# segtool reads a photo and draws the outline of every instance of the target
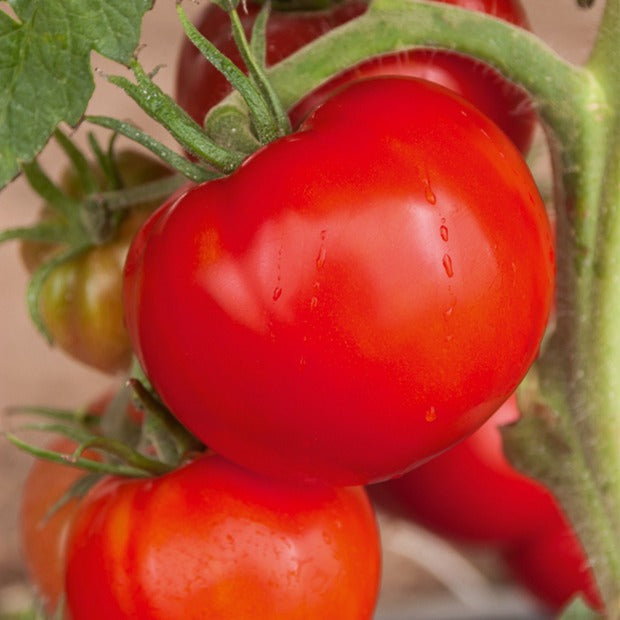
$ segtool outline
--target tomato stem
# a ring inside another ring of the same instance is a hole
[[[107,77],[108,81],[122,89],[128,95],[150,116],[165,128],[181,146],[223,172],[227,173],[237,168],[244,158],[243,154],[235,153],[220,147],[207,137],[202,130],[189,115],[155,84],[135,59],[130,65],[136,80],[136,84],[123,76],[113,75]]]
[[[252,36],[252,47],[248,42],[237,11],[233,9],[229,13],[231,20],[233,36],[251,79],[258,89],[268,106],[279,135],[290,133],[291,127],[289,119],[277,94],[271,84],[265,71],[266,24],[269,11],[269,4],[264,4],[255,21]]]
[[[274,120],[272,112],[269,106],[269,102],[262,93],[260,87],[247,76],[231,61],[210,42],[206,39],[190,21],[181,6],[177,4],[177,10],[179,18],[187,36],[196,47],[211,64],[222,73],[247,105],[247,109],[251,119],[252,125],[261,144],[266,144],[281,134],[278,125]],[[247,52],[247,47],[243,49]],[[253,67],[256,63],[251,63]]]

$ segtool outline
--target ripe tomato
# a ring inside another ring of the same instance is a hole
[[[78,499],[71,499],[50,515],[48,513],[79,479],[85,475],[83,471],[67,465],[63,465],[44,460],[36,460],[31,469],[22,490],[20,513],[20,532],[23,557],[26,570],[35,587],[39,600],[52,617],[64,589],[65,549],[68,533],[79,503]],[[77,446],[72,441],[63,438],[52,443],[50,449],[60,453],[71,454]],[[98,458],[95,453],[87,453],[88,458]]]
[[[505,79],[495,70],[479,61],[452,53],[435,50],[416,49],[369,59],[337,76],[297,103],[289,112],[294,128],[336,89],[351,81],[366,77],[381,75],[402,75],[427,79],[452,89],[475,105],[504,130],[522,152],[528,151],[533,137],[537,116],[531,100],[523,90]],[[366,3],[356,0],[344,0],[323,11],[274,11],[268,23],[268,64],[275,64],[306,44],[337,26],[358,16],[366,9]],[[222,76],[187,39],[181,49],[176,85],[177,101],[201,124],[208,110],[230,92],[230,86]],[[196,24],[200,31],[239,66],[243,64],[232,37],[227,15],[213,4],[208,4]],[[529,23],[519,0],[436,0],[442,2],[485,13],[528,29]],[[247,11],[240,13],[245,27],[248,33],[261,6],[257,3],[247,2]]]
[[[508,461],[503,452],[500,427],[516,421],[519,415],[514,395],[476,432],[459,444],[403,476],[369,488],[372,497],[380,505],[445,537],[467,543],[507,545],[528,539],[558,527],[563,520],[558,504],[549,491],[540,483],[518,472]]]
[[[564,522],[552,532],[547,532],[525,543],[504,551],[504,559],[514,578],[547,607],[550,611],[558,613],[578,595],[582,595],[584,600],[594,609],[602,613],[603,605],[593,575],[588,566],[587,559],[579,541],[568,523]]]
[[[363,488],[333,488],[318,484],[302,485],[276,482],[242,469],[215,455],[207,455],[169,474],[150,480],[128,480],[108,479],[90,492],[75,520],[68,547],[67,572],[67,601],[72,620],[109,620],[133,618],[144,620],[260,618],[289,620],[313,618],[362,620],[372,618],[378,590],[380,567],[380,547],[374,515]]]
[[[110,373],[127,369],[131,358],[131,347],[123,321],[122,292],[122,277],[124,261],[132,237],[157,205],[150,202],[132,209],[122,221],[116,237],[54,268],[44,283],[39,299],[40,311],[46,327],[54,343],[74,358],[99,370]],[[170,170],[154,159],[133,151],[123,151],[118,154],[117,161],[125,186],[133,186],[170,174]],[[54,244],[27,241],[22,244],[22,259],[31,273],[46,260],[64,248]],[[63,186],[74,198],[83,198],[74,175],[68,174],[63,180]],[[43,218],[50,217],[49,209],[44,209]]]
[[[553,287],[553,247],[548,219],[527,166],[509,139],[479,111],[449,91],[424,80],[388,77],[352,83],[317,110],[299,132],[267,145],[230,176],[199,186],[156,212],[132,244],[126,265],[125,294],[127,324],[134,348],[150,380],[171,411],[208,446],[241,465],[277,476],[325,479],[334,484],[359,484],[391,477],[447,448],[480,426],[513,391],[536,356],[549,311]]]
[[[87,474],[83,470],[67,465],[59,464],[48,460],[37,459],[28,473],[21,495],[20,516],[20,534],[23,559],[28,575],[35,588],[38,598],[50,616],[54,614],[64,589],[66,540],[74,517],[79,505],[79,500],[75,498],[69,500],[60,507],[56,505],[78,480]],[[78,444],[62,436],[51,443],[49,449],[58,453],[70,455],[76,450]],[[106,393],[93,402],[88,408],[89,415],[102,415],[114,395]],[[141,423],[142,414],[129,401],[126,411],[131,421],[137,424]],[[82,456],[95,460],[101,460],[100,453],[88,449]]]

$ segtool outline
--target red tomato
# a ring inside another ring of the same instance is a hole
[[[522,152],[528,151],[533,137],[537,116],[531,100],[523,90],[506,80],[494,69],[473,59],[442,51],[418,49],[369,59],[337,76],[299,102],[290,112],[291,121],[295,127],[337,88],[359,78],[380,75],[403,75],[427,79],[452,89],[475,105],[504,130]],[[306,44],[337,26],[358,16],[366,9],[366,3],[356,0],[345,0],[324,11],[288,12],[274,11],[268,23],[268,64],[275,64]],[[223,76],[200,54],[190,41],[186,39],[181,50],[176,90],[179,103],[201,124],[210,108],[230,92],[230,87]],[[196,25],[200,31],[239,66],[243,64],[231,35],[227,15],[213,4],[208,4]],[[519,0],[436,0],[485,13],[525,28],[530,27]],[[247,12],[240,12],[247,31],[251,28],[259,9],[259,4],[247,2]]]
[[[247,467],[277,476],[325,479],[334,484],[363,484],[397,475],[450,446],[480,426],[513,391],[536,356],[549,311],[553,287],[553,247],[548,219],[526,164],[508,138],[479,111],[440,86],[409,78],[382,78],[356,82],[321,106],[299,132],[267,145],[230,176],[198,187],[156,212],[131,246],[126,265],[124,294],[128,327],[136,353],[153,385],[175,416],[215,451]]]
[[[461,443],[401,477],[369,488],[371,495],[378,504],[443,536],[463,542],[506,545],[527,539],[558,527],[563,520],[558,504],[549,491],[541,484],[517,471],[508,461],[503,451],[500,427],[516,421],[520,415],[513,395],[481,428]]]
[[[380,571],[380,547],[373,511],[362,487],[333,488],[318,484],[305,485],[280,483],[243,470],[217,456],[209,455],[160,478],[145,480],[108,479],[88,495],[73,525],[67,556],[67,601],[72,620],[112,620],[129,618],[171,620],[254,618],[287,620],[315,618],[339,620],[371,619],[377,596]]]
[[[20,520],[20,530],[22,551],[26,570],[35,587],[38,597],[50,616],[54,613],[64,588],[65,549],[68,533],[79,503],[77,499],[71,499],[52,514],[48,513],[79,479],[84,476],[85,472],[70,466],[43,460],[37,460],[32,467],[22,490]],[[51,444],[50,449],[66,454],[71,454],[77,447],[75,443],[67,439],[59,439]],[[86,453],[88,458],[97,458],[95,453]]]
[[[593,575],[588,566],[587,559],[579,541],[568,523],[564,522],[552,532],[546,532],[526,543],[507,550],[503,555],[509,569],[517,581],[553,612],[559,612],[578,595],[582,595],[586,602],[595,609],[602,613],[603,605]]]
[[[51,513],[50,512],[78,480],[86,475],[86,472],[73,466],[58,464],[48,460],[36,459],[26,479],[21,495],[20,518],[20,533],[22,552],[25,566],[40,601],[50,616],[54,614],[64,587],[66,540],[75,514],[80,502],[75,498],[68,501]],[[70,455],[76,450],[78,444],[62,436],[51,443],[49,449],[58,453]],[[88,407],[89,414],[102,415],[110,402],[113,394],[104,394]],[[143,415],[129,402],[127,412],[133,422],[140,423]],[[95,460],[101,460],[100,453],[88,449],[82,456]]]

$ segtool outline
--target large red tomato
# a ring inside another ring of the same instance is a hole
[[[450,88],[470,101],[503,129],[522,152],[527,151],[531,143],[537,118],[532,102],[523,90],[506,80],[495,70],[479,61],[452,53],[435,50],[417,49],[401,53],[389,54],[363,62],[337,76],[303,99],[290,111],[291,121],[295,127],[335,89],[353,80],[376,75],[404,75],[427,79]],[[344,0],[325,10],[289,11],[274,11],[268,21],[267,40],[267,64],[275,64],[306,44],[337,26],[358,16],[366,10],[366,3],[361,0]],[[181,49],[177,76],[176,95],[178,102],[201,124],[208,110],[232,90],[224,77],[209,63],[187,39]],[[197,27],[211,42],[228,56],[239,66],[243,66],[231,33],[228,16],[214,4],[208,4],[197,21]],[[436,0],[442,2],[485,13],[525,28],[529,28],[528,20],[519,0]],[[244,26],[249,33],[260,7],[258,3],[249,0],[240,12]]]
[[[160,478],[145,480],[108,479],[88,495],[74,521],[67,554],[67,601],[72,620],[123,620],[130,617],[145,620],[229,620],[239,618],[293,620],[371,620],[378,592],[380,569],[380,548],[374,514],[362,487],[334,488],[318,484],[283,484],[244,470],[211,454]]]
[[[338,485],[366,483],[397,475],[450,446],[480,426],[513,391],[536,356],[549,311],[553,287],[553,247],[548,219],[526,164],[508,138],[479,111],[440,86],[409,78],[381,78],[356,82],[321,106],[299,132],[267,145],[230,176],[198,187],[157,211],[133,242],[126,265],[125,289],[126,319],[136,353],[151,381],[172,412],[212,449],[245,466],[278,476],[324,479]]]

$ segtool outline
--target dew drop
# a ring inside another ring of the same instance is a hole
[[[437,418],[437,414],[434,406],[432,406],[426,411],[425,416],[425,420],[428,422],[432,422],[436,420]]]
[[[448,254],[444,254],[443,258],[442,259],[442,263],[445,271],[448,277],[453,277],[454,273],[453,271],[453,267],[451,258]]]
[[[280,297],[282,294],[282,288],[278,286],[274,288],[273,295],[272,294],[273,301],[277,301]]]
[[[436,196],[432,190],[428,181],[425,185],[425,194],[426,200],[430,203],[428,204],[435,205],[436,203]]]
[[[323,266],[325,262],[326,258],[326,249],[324,245],[321,245],[319,252],[316,259],[316,265],[317,269],[321,269]]]
[[[310,305],[311,310],[314,310],[318,305],[318,299],[315,295],[311,298]]]
[[[447,319],[452,315],[454,310],[454,306],[450,306],[449,308],[444,311],[444,317]]]
[[[440,233],[442,240],[447,242],[449,237],[448,229],[445,225],[441,225],[443,226],[440,226]]]

